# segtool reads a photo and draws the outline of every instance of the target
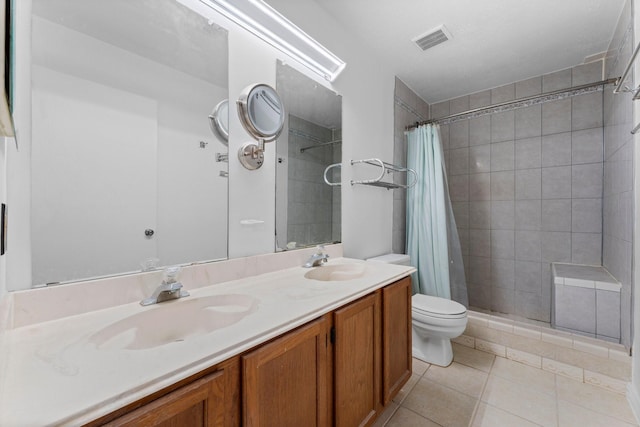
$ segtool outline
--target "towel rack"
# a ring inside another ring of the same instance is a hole
[[[382,187],[387,189],[404,188],[409,188],[414,186],[417,181],[417,173],[412,169],[391,164],[383,161],[377,158],[370,158],[372,159],[355,160],[351,160],[351,165],[359,164],[360,163],[380,167],[381,171],[378,177],[367,180],[351,180],[351,185],[359,184]],[[388,174],[396,173],[397,172],[411,174],[413,178],[412,182],[407,184],[395,184],[397,183],[383,181],[383,178]]]

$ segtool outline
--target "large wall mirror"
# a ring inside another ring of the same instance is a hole
[[[330,186],[325,183],[323,176],[325,169],[332,164],[341,162],[342,97],[289,66],[277,61],[276,89],[282,98],[287,115],[284,129],[277,142],[276,195],[276,250],[285,250],[341,241],[341,194],[339,186]],[[331,169],[330,182],[340,182],[340,177],[332,174],[339,173],[340,167]]]
[[[216,105],[228,98],[228,55],[227,32],[175,0],[32,0],[32,273],[34,285],[70,281],[136,271],[169,265],[227,258],[228,172],[226,140],[211,130],[209,116]]]

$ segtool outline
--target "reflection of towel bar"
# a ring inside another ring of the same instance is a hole
[[[391,164],[376,158],[370,158],[372,159],[356,160],[351,160],[351,165],[362,163],[380,167],[381,169],[379,176],[373,179],[365,180],[356,180],[358,181],[351,180],[352,185],[358,184],[382,187],[389,189],[402,188],[409,188],[414,186],[417,181],[417,173],[412,169]],[[386,182],[382,180],[386,174],[390,174],[396,172],[411,174],[413,177],[412,183],[402,184],[398,184],[391,182]]]
[[[331,164],[325,169],[323,177],[326,184],[330,186],[341,186],[341,182],[332,182],[328,180],[327,173],[332,169],[336,167],[340,167],[341,169],[342,164],[340,163],[334,163],[336,164]]]

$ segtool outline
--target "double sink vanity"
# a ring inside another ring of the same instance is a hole
[[[410,267],[340,258],[341,246],[332,249],[338,256],[321,267],[303,268],[301,260],[310,253],[304,250],[185,267],[180,278],[189,296],[144,307],[139,304],[140,296],[148,296],[151,283],[159,284],[159,272],[112,278],[111,286],[92,287],[90,282],[13,293],[3,305],[10,318],[2,335],[0,425],[154,425],[172,421],[178,425],[329,425],[348,426],[369,425],[411,376]],[[39,304],[52,306],[52,315],[30,314]]]

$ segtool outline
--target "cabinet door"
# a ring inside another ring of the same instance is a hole
[[[328,398],[327,377],[327,320],[323,317],[304,326],[250,353],[243,357],[243,413],[244,425],[249,426],[299,427],[328,426],[327,402]]]
[[[382,289],[382,325],[383,371],[382,385],[383,389],[383,404],[387,405],[411,376],[412,363],[411,344],[412,331],[411,318],[411,279],[407,277]]]
[[[224,379],[223,371],[218,371],[151,402],[105,425],[108,426],[132,426],[193,427],[199,426],[214,427],[223,427],[225,418],[224,399]]]
[[[371,425],[381,407],[380,379],[381,369],[380,293],[376,292],[336,311],[334,315],[335,338],[334,353],[334,383],[335,393],[334,398],[335,426],[340,427],[350,427]]]

